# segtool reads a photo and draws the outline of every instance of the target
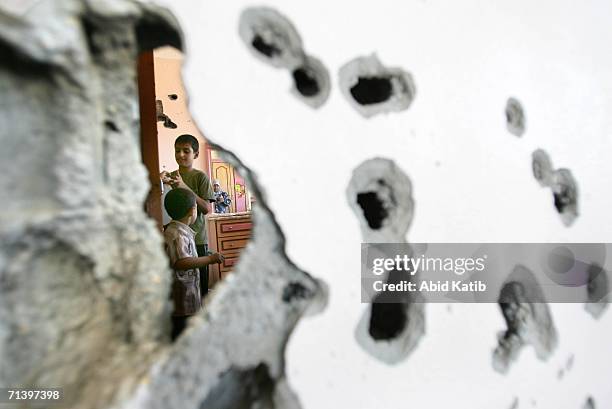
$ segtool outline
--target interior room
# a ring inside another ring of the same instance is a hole
[[[257,200],[248,188],[245,180],[233,165],[225,160],[219,150],[210,144],[194,122],[189,112],[188,99],[182,80],[183,53],[174,47],[166,46],[141,54],[139,68],[139,86],[141,110],[155,106],[155,122],[153,127],[151,115],[142,115],[141,121],[142,139],[147,142],[142,144],[143,161],[147,164],[150,175],[156,175],[162,172],[171,172],[177,170],[177,162],[175,156],[174,141],[180,135],[187,134],[195,136],[199,142],[200,150],[193,163],[193,168],[201,170],[208,176],[211,185],[219,200],[221,199],[217,192],[224,193],[225,204],[214,203],[211,207],[212,212],[206,215],[206,225],[208,233],[208,249],[212,252],[219,252],[225,257],[222,263],[208,265],[208,286],[210,290],[229,273],[237,262],[241,251],[248,243],[252,231],[251,211]],[[163,229],[171,220],[163,205],[163,199],[172,186],[152,180],[152,188],[145,206],[147,213]]]

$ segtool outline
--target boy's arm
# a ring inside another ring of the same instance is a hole
[[[196,197],[196,201],[198,209],[204,214],[210,214],[212,210],[210,202],[201,198],[194,192],[194,193]]]
[[[221,263],[224,261],[224,257],[220,253],[215,253],[210,256],[198,257],[189,257],[180,259],[176,261],[172,267],[176,270],[186,270],[196,268],[203,267],[207,265],[217,263]]]
[[[198,208],[203,214],[207,214],[211,213],[212,209],[209,201],[202,198],[187,185],[183,180],[179,172],[177,171],[175,176],[173,173],[173,180],[176,186],[185,189],[189,190],[194,193],[196,199],[196,203]]]

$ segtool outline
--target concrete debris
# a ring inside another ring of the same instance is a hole
[[[402,111],[408,109],[416,95],[416,87],[411,74],[400,68],[387,68],[379,60],[377,56],[374,54],[367,57],[358,57],[350,61],[340,68],[339,73],[340,88],[346,100],[363,116],[368,118],[378,114]]]
[[[511,97],[507,101],[505,111],[506,121],[506,125],[509,132],[516,136],[521,137],[524,133],[526,129],[526,119],[525,115],[524,110],[520,102],[516,99]]]
[[[275,10],[270,8],[260,7],[262,8],[248,8],[242,12],[239,23],[239,35],[247,47],[256,58],[275,67],[287,69],[291,74],[293,81],[292,94],[312,108],[317,108],[323,105],[328,98],[331,88],[330,76],[328,71],[320,60],[307,54],[303,47],[301,38],[294,26],[286,17]]]
[[[380,242],[397,243],[406,242],[405,237],[411,222],[414,209],[410,180],[391,160],[376,158],[365,162],[355,169],[347,190],[347,199],[360,224],[363,242],[375,243]],[[420,292],[405,292],[401,303],[392,303],[385,299],[390,295],[383,293],[377,294],[359,322],[355,331],[356,340],[369,354],[388,364],[396,364],[402,361],[415,349],[425,332],[424,305]],[[418,273],[412,276],[407,271],[391,271],[386,278],[387,283],[398,282],[403,280],[418,281]],[[394,300],[398,297],[395,293]]]
[[[498,344],[493,353],[493,368],[500,373],[507,373],[512,362],[517,359],[519,353],[523,346],[530,345],[534,347],[537,357],[542,360],[546,360],[552,353],[557,344],[557,333],[552,320],[549,309],[541,289],[533,273],[521,265],[517,265],[507,279],[500,292],[498,303],[507,325],[507,330],[499,333]]]

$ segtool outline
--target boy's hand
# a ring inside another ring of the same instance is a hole
[[[172,175],[172,180],[171,184],[173,189],[176,188],[181,188],[186,189],[191,191],[191,190],[186,184],[183,180],[179,172],[176,172],[176,174]]]
[[[224,262],[225,258],[222,254],[218,253],[213,253],[211,256],[212,259],[214,263],[220,264]]]
[[[160,174],[160,179],[164,184],[168,184],[169,185],[174,182],[169,172],[165,171],[162,171]]]

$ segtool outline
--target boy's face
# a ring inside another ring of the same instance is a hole
[[[195,206],[191,209],[191,216],[189,222],[186,224],[190,225],[194,223],[196,223],[195,222],[197,218],[197,205],[193,205]]]
[[[175,159],[177,163],[180,167],[192,167],[194,159],[198,157],[199,152],[194,152],[192,147],[190,143],[180,143],[175,145]]]

